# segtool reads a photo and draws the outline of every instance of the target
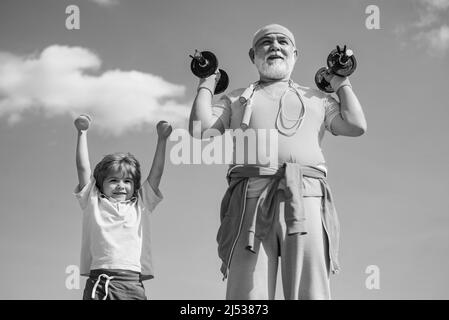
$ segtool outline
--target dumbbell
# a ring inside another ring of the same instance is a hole
[[[197,77],[202,78],[206,78],[214,74],[217,69],[218,65],[218,61],[216,57],[212,52],[208,51],[204,51],[200,52],[196,49],[194,55],[188,55],[192,58],[191,65],[191,70]],[[220,75],[218,82],[214,91],[214,94],[219,94],[225,91],[228,86],[229,82],[229,78],[227,74],[223,69],[219,69]]]
[[[324,77],[326,73],[333,74],[342,77],[346,77],[352,74],[355,70],[357,66],[357,62],[354,55],[352,50],[346,48],[345,44],[342,50],[337,44],[336,49],[332,50],[327,59],[327,67],[323,67],[318,70],[315,76],[315,82],[318,88],[323,91],[330,93],[334,92],[330,84]]]
[[[90,116],[86,114],[82,114],[76,118],[74,122],[75,126],[78,130],[87,130],[89,127],[92,120]]]

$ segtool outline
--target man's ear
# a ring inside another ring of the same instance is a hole
[[[253,48],[251,48],[248,53],[251,61],[254,65],[254,63],[255,53]]]
[[[299,55],[299,51],[295,48],[294,52],[295,56],[295,61],[298,59]]]

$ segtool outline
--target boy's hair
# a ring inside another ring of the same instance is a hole
[[[109,154],[105,156],[95,167],[93,175],[96,181],[96,185],[98,189],[102,192],[102,186],[104,181],[108,175],[112,172],[120,172],[123,174],[128,174],[132,177],[134,184],[134,192],[133,197],[136,197],[139,190],[141,186],[140,184],[141,176],[140,168],[140,164],[136,158],[130,153],[123,153],[119,152],[117,153]]]

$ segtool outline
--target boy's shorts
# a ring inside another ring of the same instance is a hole
[[[83,295],[83,300],[147,300],[144,287],[140,277],[140,273],[126,270],[117,270],[98,269],[94,270],[91,270],[89,278],[87,279]]]

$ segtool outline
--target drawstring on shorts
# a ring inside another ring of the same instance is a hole
[[[108,289],[109,283],[113,278],[114,280],[114,276],[109,276],[103,273],[99,275],[94,285],[92,290],[91,297],[93,299],[95,299],[96,290],[103,276],[106,278],[105,285],[105,294],[102,300],[106,300],[108,295]]]

